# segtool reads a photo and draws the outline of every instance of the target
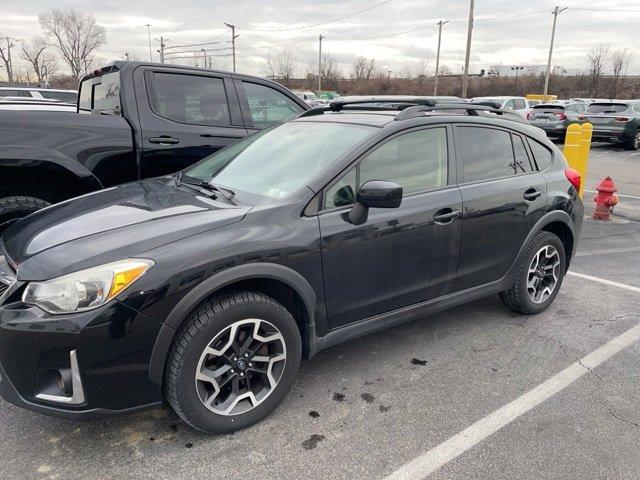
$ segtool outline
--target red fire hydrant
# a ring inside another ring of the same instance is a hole
[[[593,219],[602,220],[608,220],[612,209],[618,202],[618,196],[614,194],[617,190],[614,182],[611,177],[607,176],[602,180],[596,188],[598,192],[594,198],[595,208],[592,217]]]

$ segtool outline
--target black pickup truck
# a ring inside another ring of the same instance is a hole
[[[0,111],[0,233],[11,223],[31,212],[57,202],[89,192],[126,182],[175,172],[253,132],[294,117],[309,107],[291,92],[275,82],[258,77],[172,65],[135,62],[116,62],[81,79],[76,112]]]

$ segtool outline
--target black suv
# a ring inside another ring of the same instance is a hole
[[[398,112],[340,101],[302,114],[297,119],[254,134],[179,173],[99,191],[40,210],[10,227],[3,236],[0,254],[0,392],[7,401],[42,413],[77,418],[89,418],[156,405],[165,399],[189,425],[207,432],[231,431],[251,425],[268,415],[291,389],[302,357],[310,358],[326,347],[497,292],[508,307],[525,315],[544,311],[555,299],[577,243],[584,209],[576,191],[581,179],[542,132],[514,114],[487,106],[426,101]]]

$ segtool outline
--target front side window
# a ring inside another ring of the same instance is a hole
[[[261,134],[254,135],[203,160],[185,172],[187,176],[206,181],[212,180],[216,184],[232,189],[273,198],[286,198],[301,188],[350,149],[356,146],[377,130],[372,127],[344,124],[331,124],[319,122],[290,122],[275,127]]]
[[[514,102],[514,106],[516,110],[525,109],[526,107],[525,101],[522,99],[515,99]]]
[[[355,200],[355,193],[359,187],[368,181],[373,180],[393,181],[402,186],[404,196],[419,192],[445,186],[448,178],[447,173],[448,163],[446,130],[442,128],[433,128],[406,133],[395,137],[378,147],[361,160],[357,168],[349,171],[335,184],[325,192],[325,208],[332,208],[352,204]]]
[[[253,125],[258,128],[263,128],[278,123],[285,122],[299,115],[304,109],[285,95],[272,88],[257,84],[248,82],[243,82],[244,87],[252,117]]]
[[[230,120],[228,102],[223,80],[219,78],[205,76],[155,72],[152,77],[150,97],[152,109],[156,114],[173,121],[188,124],[229,126]]]
[[[504,104],[503,108],[508,109],[514,110],[514,100],[512,99],[509,100],[504,103]]]
[[[476,127],[458,127],[463,164],[463,172],[464,182],[471,182],[506,177],[514,174],[514,157],[511,140],[511,134],[505,131],[490,128]]]

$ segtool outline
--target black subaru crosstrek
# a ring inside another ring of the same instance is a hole
[[[310,358],[322,349],[414,318],[496,293],[509,308],[527,315],[545,310],[557,295],[579,237],[584,207],[576,192],[581,179],[543,132],[515,115],[488,106],[412,100],[401,112],[342,101],[304,113],[298,118],[246,138],[175,175],[126,184],[73,199],[38,211],[9,228],[3,236],[0,262],[0,392],[7,401],[38,412],[74,418],[91,418],[158,405],[164,400],[191,426],[207,432],[231,431],[251,425],[271,413],[291,389],[302,357]]]

